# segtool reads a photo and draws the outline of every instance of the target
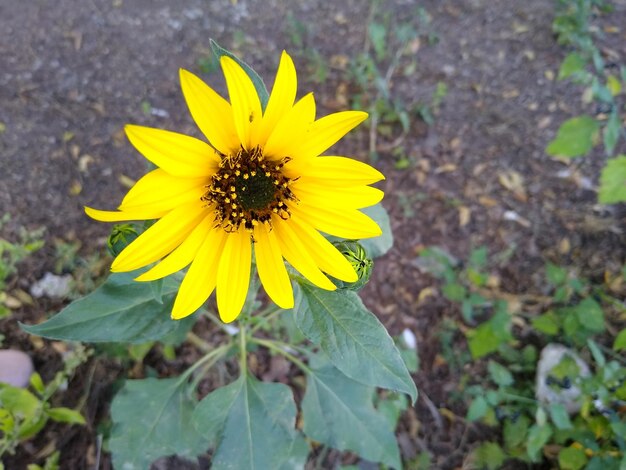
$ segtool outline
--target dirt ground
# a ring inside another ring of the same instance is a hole
[[[431,452],[435,468],[460,468],[482,429],[465,426],[463,404],[447,400],[458,385],[458,374],[440,360],[439,326],[459,313],[438,295],[420,299],[420,293],[435,282],[414,264],[419,249],[436,244],[462,259],[472,247],[487,245],[491,254],[513,250],[507,264],[493,267],[505,292],[542,292],[538,273],[546,261],[576,266],[589,277],[601,277],[605,269],[617,270],[624,262],[624,206],[598,206],[596,192],[598,172],[604,159],[601,154],[570,164],[549,158],[543,150],[563,120],[584,110],[578,87],[554,79],[567,50],[557,44],[550,28],[554,13],[554,0],[427,0],[386,0],[383,8],[410,22],[418,4],[432,17],[428,29],[437,40],[424,41],[414,50],[416,66],[413,73],[392,78],[392,95],[408,103],[427,101],[440,81],[449,89],[432,126],[417,121],[402,142],[411,165],[397,170],[388,137],[379,136],[376,166],[388,176],[382,185],[395,236],[394,249],[376,264],[372,281],[363,292],[365,301],[395,335],[407,327],[417,335],[421,368],[415,377],[421,397],[398,432],[404,456]],[[80,240],[82,255],[102,251],[109,227],[86,218],[81,207],[114,208],[126,190],[125,180],[138,178],[147,170],[144,161],[125,140],[121,127],[130,122],[198,135],[183,101],[178,82],[178,69],[182,67],[204,76],[217,90],[225,91],[220,73],[205,74],[201,65],[209,55],[209,37],[238,53],[271,83],[281,50],[292,52],[298,70],[300,95],[313,90],[320,104],[318,115],[339,110],[338,98],[346,87],[346,71],[331,57],[353,57],[364,48],[370,2],[353,0],[338,3],[319,0],[278,1],[131,0],[45,1],[14,2],[0,1],[0,168],[0,212],[13,216],[1,236],[14,239],[20,227],[46,227],[47,246],[23,267],[11,286],[25,289],[54,265],[53,239]],[[111,383],[121,371],[114,363],[89,364],[64,400],[76,404],[87,375],[92,374],[93,387],[86,405],[89,433],[52,426],[45,435],[62,453],[63,468],[86,468],[93,459],[99,419],[105,418]],[[38,344],[19,331],[14,320],[36,322],[61,305],[43,298],[0,323],[5,347],[19,347],[33,354],[38,369],[49,376],[60,363],[59,353],[47,343]],[[368,160],[368,123],[336,151]],[[307,50],[314,50],[332,65],[324,82],[315,81]],[[23,447],[7,468],[19,468],[41,452],[42,439]],[[626,62],[626,34],[620,28],[605,40],[622,63]],[[616,1],[616,11],[605,20],[612,26],[626,25],[626,2]],[[293,19],[307,26],[304,45],[294,46]],[[436,409],[446,409],[459,419],[442,418]],[[411,437],[410,426],[418,425],[417,438]],[[100,468],[109,468],[105,457]]]

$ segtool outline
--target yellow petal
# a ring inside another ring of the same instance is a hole
[[[357,160],[350,158],[338,156],[322,156],[322,157],[304,160],[296,160],[288,164],[291,170],[300,175],[305,175],[307,179],[315,180],[326,186],[354,186],[371,184],[385,179],[384,175],[371,166]]]
[[[325,272],[338,279],[348,282],[355,282],[358,277],[352,266],[340,252],[314,228],[297,215],[292,213],[290,219],[284,222],[289,225],[295,234],[308,249],[308,252],[314,260],[317,265]]]
[[[175,301],[171,315],[173,319],[181,319],[193,313],[202,305],[215,289],[217,277],[219,259],[225,244],[228,234],[219,227],[210,231],[198,251],[181,285]]]
[[[301,142],[294,142],[295,146],[292,157],[304,159],[312,158],[320,155],[343,137],[354,128],[368,117],[367,113],[359,111],[343,111],[345,112],[334,113],[317,120],[310,126],[309,131],[305,140]]]
[[[357,209],[371,206],[376,204],[382,200],[384,195],[383,191],[369,186],[335,187],[326,187],[319,184],[311,183],[308,178],[303,177],[295,182],[291,188],[293,192],[299,200],[319,207],[338,208],[346,208]]]
[[[194,200],[199,200],[207,192],[205,187],[209,182],[209,178],[205,177],[197,178],[182,178],[173,176],[161,169],[156,169],[143,176],[130,190],[124,198],[118,209],[123,211],[133,209],[151,209],[170,210],[178,206]]]
[[[264,148],[264,155],[270,158],[281,159],[286,156],[293,156],[294,149],[297,149],[298,142],[302,141],[315,118],[316,107],[313,94],[309,93],[297,102],[289,112],[280,119],[269,136]]]
[[[268,230],[265,224],[258,224],[254,230],[254,246],[256,263],[260,280],[268,296],[280,307],[286,309],[293,308],[294,304],[294,300],[292,286],[282,258],[281,252],[274,230]]]
[[[134,270],[147,265],[167,255],[179,245],[193,230],[203,217],[207,215],[207,209],[198,201],[172,210],[143,233],[122,251],[112,263],[111,270],[115,272]]]
[[[217,302],[220,317],[225,323],[229,323],[236,319],[244,305],[249,285],[251,262],[251,244],[250,235],[242,226],[239,231],[228,234],[225,245],[221,254],[217,276]]]
[[[309,250],[295,233],[291,224],[285,222],[277,216],[272,217],[273,229],[276,232],[280,250],[285,258],[292,266],[312,283],[321,288],[328,290],[335,290],[336,286],[320,271],[317,264],[309,253]]]
[[[260,102],[255,88],[251,80],[245,71],[232,59],[226,56],[222,56],[220,60],[226,81],[227,86],[233,111],[234,121],[235,126],[239,140],[245,149],[249,150],[258,145],[262,119],[262,111]]]
[[[348,239],[359,239],[380,236],[382,232],[379,226],[372,219],[356,209],[337,208],[324,206],[322,207],[311,204],[301,200],[300,203],[295,207],[290,206],[291,212],[297,214],[308,223],[316,229],[331,235]]]
[[[269,98],[267,106],[263,116],[262,130],[261,131],[259,145],[264,146],[268,137],[271,133],[280,119],[290,111],[293,106],[297,91],[297,79],[296,70],[293,61],[287,53],[283,51],[271,94]]]
[[[199,128],[209,141],[217,150],[226,155],[237,152],[240,146],[233,118],[232,108],[229,103],[199,78],[190,72],[180,68],[180,78],[182,91],[192,116]]]
[[[207,237],[214,224],[214,214],[209,214],[196,226],[188,237],[172,252],[155,266],[135,279],[137,281],[151,281],[165,277],[181,270],[191,263],[199,249]]]
[[[168,210],[159,208],[139,208],[122,211],[108,211],[85,207],[84,209],[86,214],[93,219],[104,222],[111,222],[158,219],[167,214]]]
[[[133,125],[126,125],[125,129],[127,136],[134,147],[146,158],[159,167],[174,176],[195,178],[214,174],[218,168],[219,158],[214,150],[207,144],[195,138],[181,134],[165,130]]]

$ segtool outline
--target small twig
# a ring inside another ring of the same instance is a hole
[[[443,422],[440,414],[437,408],[428,396],[423,390],[420,390],[419,396],[423,399],[425,403],[435,422],[436,427],[441,431],[443,428]]]

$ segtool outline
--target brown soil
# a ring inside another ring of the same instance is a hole
[[[430,43],[424,36],[414,52],[417,68],[410,74],[393,76],[391,92],[406,103],[427,102],[438,82],[444,82],[449,90],[431,127],[417,120],[401,144],[411,164],[408,169],[396,169],[388,138],[378,137],[378,157],[374,164],[386,174],[384,204],[391,214],[395,240],[393,251],[376,263],[372,282],[363,291],[365,301],[395,335],[407,327],[417,335],[422,370],[415,376],[421,396],[416,406],[402,422],[399,435],[405,457],[429,451],[435,468],[460,468],[474,443],[489,431],[464,424],[465,404],[450,399],[462,372],[441,361],[439,331],[447,318],[458,318],[458,311],[438,295],[419,300],[422,290],[437,284],[414,264],[421,247],[437,244],[462,260],[473,246],[486,245],[492,255],[513,247],[513,256],[504,265],[492,267],[503,292],[542,292],[539,273],[546,260],[575,267],[588,276],[600,278],[606,270],[617,271],[624,262],[623,206],[598,206],[596,200],[597,175],[604,161],[601,152],[571,165],[547,157],[543,150],[563,120],[584,110],[578,87],[554,79],[566,50],[557,45],[550,29],[555,7],[553,0],[429,0],[418,3],[433,17],[429,29],[438,39]],[[82,242],[81,255],[102,251],[109,227],[89,220],[82,211],[83,204],[112,209],[125,191],[124,177],[137,178],[147,170],[143,160],[124,139],[121,128],[128,121],[197,135],[178,86],[178,67],[202,73],[197,62],[209,56],[209,37],[238,53],[265,77],[272,77],[282,48],[292,53],[299,71],[301,93],[315,91],[322,115],[344,107],[341,97],[351,88],[341,61],[363,50],[370,2],[347,1],[340,4],[318,0],[295,2],[235,0],[228,2],[145,0],[94,0],[87,2],[0,2],[0,120],[5,130],[0,133],[0,212],[13,215],[1,236],[14,240],[20,227],[46,227],[46,247],[26,263],[9,287],[26,289],[54,266],[54,239]],[[81,367],[61,401],[71,407],[87,396],[83,410],[88,420],[87,432],[82,428],[53,425],[7,460],[7,469],[19,469],[43,456],[49,442],[62,453],[62,468],[87,468],[92,464],[115,381],[124,371],[115,360],[98,360]],[[30,338],[16,327],[16,321],[37,322],[62,305],[44,298],[17,310],[10,319],[0,321],[3,345],[31,352],[39,372],[49,379],[59,367],[61,346]],[[367,161],[368,134],[367,123],[336,150]],[[418,25],[413,1],[387,0],[384,7],[394,18]],[[622,29],[607,35],[606,41],[621,63],[626,62],[626,37]],[[315,82],[310,50],[332,64],[325,81]],[[626,6],[622,0],[604,21],[615,27],[626,24]],[[303,45],[295,48],[291,16],[306,26]],[[205,77],[217,90],[225,91],[221,77],[216,73]],[[186,349],[178,352],[183,361],[195,353]],[[160,358],[156,353],[146,361],[158,365]],[[110,468],[106,455],[99,468]],[[260,364],[259,374],[271,366]]]

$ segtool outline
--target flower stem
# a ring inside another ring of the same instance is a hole
[[[280,343],[270,340],[266,340],[258,338],[250,338],[250,341],[264,347],[281,355],[285,357],[304,372],[309,374],[312,370],[303,362],[299,359],[293,355],[284,350],[283,347],[284,343]]]
[[[245,325],[242,321],[240,324],[240,369],[241,375],[245,377],[247,374],[247,348],[246,343],[247,337],[247,333]]]

